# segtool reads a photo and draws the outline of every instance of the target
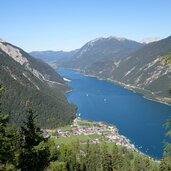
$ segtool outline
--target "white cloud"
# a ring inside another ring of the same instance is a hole
[[[146,44],[159,41],[160,40],[162,40],[160,38],[156,37],[147,37],[149,38],[145,38],[140,41],[142,43],[146,43]]]

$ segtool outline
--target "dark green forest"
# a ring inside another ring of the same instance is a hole
[[[29,64],[20,65],[19,63],[12,59],[9,55],[4,52],[0,50],[0,84],[4,85],[6,90],[3,95],[3,101],[1,101],[1,109],[4,113],[8,113],[10,116],[10,123],[17,126],[21,124],[22,120],[26,118],[25,112],[27,102],[31,101],[34,109],[38,114],[38,118],[40,126],[44,128],[53,128],[57,126],[62,125],[68,124],[72,121],[75,116],[75,112],[76,108],[73,104],[69,104],[64,94],[69,89],[65,84],[64,80],[47,64],[41,61],[42,60],[35,59],[30,56],[26,53],[20,49],[22,54],[29,62]],[[55,84],[51,84],[48,82],[41,80],[33,74],[35,69],[45,77],[52,81],[56,82]],[[29,65],[32,71],[28,70],[28,68],[24,65]]]

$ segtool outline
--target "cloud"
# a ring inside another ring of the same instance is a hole
[[[140,41],[142,43],[148,44],[149,43],[156,42],[162,39],[158,37],[147,37],[149,38],[145,38]]]

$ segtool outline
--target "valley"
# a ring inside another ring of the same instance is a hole
[[[16,0],[6,0],[1,2],[0,59],[0,171],[171,171],[171,33],[170,10],[171,4],[170,0],[145,1],[83,0],[70,1],[66,0],[37,1],[33,0],[20,1]]]
[[[165,103],[171,103],[170,93],[171,73],[171,67],[168,62],[168,57],[171,53],[171,49],[170,45],[171,41],[171,37],[166,38],[158,41],[147,44],[143,44],[123,38],[113,37],[106,38],[98,38],[91,41],[87,43],[79,49],[73,54],[62,59],[56,58],[56,61],[53,57],[53,61],[49,59],[50,60],[49,64],[55,68],[59,67],[78,70],[85,74],[95,76],[100,79],[109,80],[122,85],[127,88],[132,89],[139,92],[144,93],[145,97],[159,101]],[[41,58],[38,52],[35,57]]]
[[[33,58],[27,53],[20,48],[13,45],[7,42],[0,40],[0,85],[3,85],[5,87],[5,91],[3,95],[3,100],[1,103],[1,111],[4,113],[10,113],[10,123],[18,127],[26,117],[25,112],[30,104],[38,114],[39,118],[39,124],[43,127],[50,128],[55,127],[58,125],[63,125],[71,123],[75,115],[76,106],[69,104],[64,94],[66,92],[70,90],[61,76],[54,71],[49,65],[45,63],[41,60]]]

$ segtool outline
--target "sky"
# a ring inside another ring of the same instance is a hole
[[[150,37],[155,37],[164,38],[171,35],[171,0],[0,0],[0,38],[22,48],[28,52],[38,50],[59,50],[70,51],[79,48],[89,41],[95,38],[113,36],[123,37],[137,41]]]

